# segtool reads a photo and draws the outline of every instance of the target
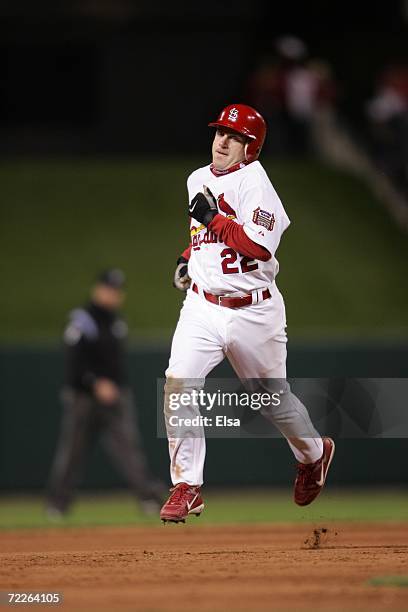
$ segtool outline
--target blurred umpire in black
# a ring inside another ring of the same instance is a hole
[[[71,311],[64,335],[64,342],[66,350],[66,377],[62,395],[64,408],[60,434],[50,478],[47,512],[50,518],[60,518],[67,511],[73,498],[75,487],[79,480],[86,455],[96,438],[100,435],[103,446],[126,479],[132,492],[136,495],[143,510],[150,514],[159,510],[164,489],[163,485],[152,477],[148,469],[135,417],[133,399],[126,377],[124,341],[127,335],[127,325],[118,312],[124,300],[125,277],[120,269],[111,269],[104,272],[98,277],[92,290],[90,304]]]

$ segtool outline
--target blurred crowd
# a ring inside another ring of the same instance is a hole
[[[366,114],[368,118],[370,131],[369,135],[370,149],[375,160],[380,169],[392,179],[398,189],[408,198],[408,64],[396,64],[388,65],[378,76],[373,97],[366,104]]]
[[[313,151],[312,130],[314,119],[321,111],[335,109],[337,94],[337,89],[330,66],[326,61],[318,59],[310,59],[305,43],[295,36],[283,36],[275,41],[274,51],[262,59],[250,77],[247,87],[247,98],[265,117],[269,125],[273,127],[273,138],[269,138],[266,144],[267,152],[271,154],[301,155]]]
[[[282,36],[276,40],[272,51],[261,58],[248,80],[246,87],[246,98],[262,113],[273,128],[273,137],[268,138],[265,147],[268,154],[297,156],[322,152],[318,146],[325,138],[320,138],[322,130],[326,130],[325,140],[335,139],[340,133],[341,127],[348,124],[339,115],[339,97],[346,95],[343,84],[339,85],[334,76],[332,68],[327,60],[311,57],[305,43],[296,36]],[[360,110],[364,121],[357,131],[358,141],[364,143],[364,149],[380,172],[386,174],[401,194],[408,198],[408,64],[395,64],[382,69],[373,87],[373,95]],[[337,126],[327,132],[327,125]]]

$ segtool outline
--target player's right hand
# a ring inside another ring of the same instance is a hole
[[[173,286],[181,291],[187,291],[191,284],[191,280],[188,274],[188,260],[181,255],[177,261],[177,267],[174,275]]]
[[[217,202],[214,196],[208,187],[204,185],[203,188],[203,192],[198,192],[191,201],[189,205],[189,215],[199,222],[206,226],[208,226],[218,212]]]

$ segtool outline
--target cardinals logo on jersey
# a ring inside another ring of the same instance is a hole
[[[275,223],[275,219],[274,214],[269,212],[270,211],[263,210],[258,207],[253,212],[253,217],[252,219],[254,223],[265,228],[267,231],[272,231]]]
[[[224,197],[224,193],[223,193],[218,196],[217,200],[217,204],[220,211],[224,212],[228,218],[236,218],[236,213],[230,205],[225,201]]]
[[[202,245],[216,244],[218,242],[222,242],[214,232],[202,226],[206,230],[205,233],[192,233],[191,242],[192,247],[193,251],[199,251]]]

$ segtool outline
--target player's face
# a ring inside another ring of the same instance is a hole
[[[245,147],[246,141],[245,137],[232,130],[225,128],[218,128],[216,131],[212,147],[213,164],[217,170],[225,170],[245,159]]]

